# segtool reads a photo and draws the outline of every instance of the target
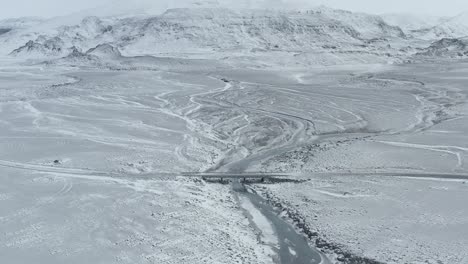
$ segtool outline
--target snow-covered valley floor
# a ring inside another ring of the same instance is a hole
[[[109,70],[101,68],[80,68],[51,65],[27,66],[3,62],[0,72],[0,255],[12,263],[29,263],[39,258],[44,263],[269,263],[276,258],[269,247],[261,243],[229,186],[211,184],[178,176],[185,172],[209,171],[232,172],[258,171],[291,173],[307,182],[263,185],[255,187],[298,211],[322,238],[353,253],[388,263],[467,263],[468,212],[463,204],[468,196],[466,157],[468,153],[467,63],[462,62],[442,62],[425,64],[336,66],[309,68],[247,69],[241,67],[193,66],[170,70]]]

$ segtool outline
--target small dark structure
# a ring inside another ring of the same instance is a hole
[[[190,177],[198,177],[202,179],[207,182],[218,182],[223,184],[228,183],[234,180],[239,181],[244,183],[255,182],[265,183],[268,180],[273,180],[277,178],[283,178],[289,176],[285,174],[265,173],[250,172],[242,173],[233,173],[225,172],[227,173],[219,172],[210,172],[208,173],[183,173],[183,176]]]

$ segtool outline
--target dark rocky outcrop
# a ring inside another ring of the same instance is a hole
[[[423,57],[449,58],[457,58],[468,57],[468,40],[464,39],[450,38],[444,38],[440,40],[433,43],[427,48],[422,51],[417,53],[416,56]]]

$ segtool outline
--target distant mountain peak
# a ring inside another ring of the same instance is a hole
[[[24,45],[12,51],[10,55],[16,56],[23,55],[29,55],[33,57],[36,56],[59,56],[64,53],[64,49],[65,43],[58,37],[55,37],[48,39],[41,43],[41,42],[30,40]]]

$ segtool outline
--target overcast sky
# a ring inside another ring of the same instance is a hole
[[[468,11],[468,0],[362,0],[208,0],[222,2],[223,5],[228,5],[238,7],[254,7],[287,5],[296,8],[301,8],[322,5],[356,11],[360,11],[372,13],[393,13],[397,12],[438,15],[455,15],[463,11]],[[27,16],[42,16],[46,17],[66,15],[77,11],[106,5],[109,3],[118,3],[134,7],[142,4],[156,6],[159,8],[183,6],[195,0],[0,0],[0,18]]]

